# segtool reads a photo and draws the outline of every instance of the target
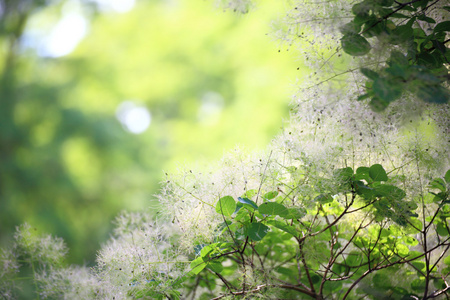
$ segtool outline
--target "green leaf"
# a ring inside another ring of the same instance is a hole
[[[360,70],[363,75],[372,80],[374,80],[378,78],[379,78],[379,74],[376,72],[367,68],[361,68]]]
[[[343,50],[348,54],[354,56],[361,56],[366,54],[370,51],[371,47],[370,43],[363,37],[361,35],[357,34],[346,34],[341,38],[341,42]]]
[[[357,101],[361,101],[363,100],[371,97],[371,95],[367,93],[367,94],[360,95],[357,97]]]
[[[413,261],[411,264],[418,270],[422,271],[425,270],[426,265],[425,262],[421,261]]]
[[[361,30],[361,24],[356,23],[352,21],[344,25],[340,28],[340,30],[343,35],[348,34],[358,34]]]
[[[269,227],[259,222],[253,222],[255,223],[251,223],[247,228],[247,235],[254,241],[259,241],[263,239],[269,230]]]
[[[395,0],[375,0],[375,4],[376,2],[377,4],[382,6],[389,7],[393,5],[394,1]]]
[[[400,13],[393,13],[393,14],[389,16],[392,18],[404,18],[408,19],[411,17]]]
[[[448,256],[445,258],[444,257],[443,263],[450,266],[450,255]]]
[[[450,183],[450,168],[446,173],[444,177],[446,182],[449,183]]]
[[[316,202],[320,202],[318,203],[324,204],[332,202],[333,200],[332,196],[328,194],[322,194],[314,198],[315,203]]]
[[[367,167],[358,167],[355,174],[355,180],[365,180],[369,183],[371,180],[369,172],[370,169]]]
[[[345,261],[347,266],[354,267],[360,266],[363,261],[363,256],[361,252],[357,251],[351,251],[347,256]]]
[[[202,257],[200,256],[191,262],[190,266],[191,270],[189,273],[189,275],[196,275],[202,271],[206,266],[206,263],[204,262]]]
[[[406,195],[404,191],[398,187],[386,184],[376,186],[372,188],[377,194],[378,197],[384,197],[391,200],[396,201],[402,200]]]
[[[433,19],[424,15],[424,14],[421,15],[417,16],[417,20],[418,18],[419,20],[434,24],[437,22]]]
[[[261,204],[258,209],[261,214],[270,215],[277,215],[282,217],[287,216],[289,212],[287,208],[283,205],[275,202],[266,202],[262,204]]]
[[[389,104],[390,103],[377,97],[373,97],[369,103],[370,106],[373,111],[380,112],[384,110]]]
[[[437,178],[430,182],[430,188],[438,189],[443,192],[447,191],[446,190],[446,185],[444,180],[440,178]]]
[[[263,195],[263,198],[267,200],[270,200],[274,198],[278,195],[278,191],[272,191],[270,192],[269,192]]]
[[[423,100],[424,101],[430,103],[445,103],[449,102],[450,98],[450,94],[446,89],[439,85],[427,85],[420,88],[417,92],[417,96]]]
[[[402,91],[398,84],[387,79],[388,78],[381,77],[374,80],[373,86],[373,90],[376,97],[388,103],[393,101],[400,97],[402,93]]]
[[[424,279],[422,278],[415,278],[411,283],[411,288],[415,291],[419,292],[423,292],[426,284]]]
[[[372,9],[372,5],[366,1],[363,1],[352,6],[352,10],[353,14],[357,15],[361,15],[368,14],[371,9]]]
[[[221,273],[223,271],[223,267],[221,263],[217,261],[210,261],[209,263],[208,261],[207,267],[213,271],[217,273]]]
[[[344,168],[336,169],[334,173],[335,176],[338,181],[346,182],[351,180],[353,175],[353,170],[351,167],[348,167]]]
[[[436,227],[436,232],[441,236],[445,236],[449,235],[449,232],[447,228],[444,223],[440,222],[439,222]]]
[[[247,198],[243,198],[239,197],[238,200],[239,202],[243,204],[245,208],[250,208],[250,210],[254,210],[258,209],[258,207],[255,202]]]
[[[406,24],[407,25],[402,25],[395,28],[389,38],[389,40],[392,44],[396,45],[407,42],[408,41],[412,41],[413,39],[413,35],[414,31],[410,25]]]
[[[300,219],[304,217],[307,213],[306,209],[297,207],[293,208],[289,208],[288,211],[289,211],[288,216],[285,217],[285,219]]]
[[[284,223],[280,221],[276,220],[270,220],[272,221],[268,221],[267,224],[271,225],[281,230],[290,234],[295,237],[298,236],[298,232],[291,226],[287,225]]]
[[[221,198],[220,198],[216,205],[215,209],[217,213],[221,214],[225,216],[230,216],[235,212],[236,208],[236,203],[232,196],[226,196]]]
[[[392,51],[388,62],[391,66],[395,64],[403,65],[407,66],[408,65],[408,61],[404,54],[398,51],[394,51],[396,50]]]
[[[382,166],[383,165],[377,164],[373,164],[369,169],[369,175],[373,180],[374,181],[387,181],[388,179],[386,172]]]

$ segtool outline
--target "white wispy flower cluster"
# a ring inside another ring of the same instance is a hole
[[[250,155],[239,148],[225,155],[218,164],[200,172],[192,170],[182,171],[178,174],[168,175],[161,192],[157,197],[162,205],[180,228],[182,232],[182,244],[187,252],[192,252],[196,244],[211,242],[214,237],[214,233],[218,225],[224,220],[215,211],[216,202],[223,196],[231,196],[237,200],[238,197],[248,197],[260,202],[263,193],[276,189],[277,183],[274,174],[280,171],[281,165],[274,163],[276,159],[268,153],[257,153]]]
[[[125,299],[147,289],[149,285],[155,284],[154,288],[163,291],[169,286],[171,279],[175,279],[183,274],[184,269],[182,261],[188,262],[186,258],[180,255],[172,246],[169,239],[173,230],[167,226],[163,227],[155,222],[149,214],[141,213],[124,213],[116,219],[116,228],[109,242],[104,245],[99,252],[97,259],[97,265],[94,270],[95,275],[101,286],[98,297],[102,299]]]
[[[13,246],[9,249],[2,250],[0,280],[0,295],[6,299],[16,299],[16,287],[13,280],[19,273],[20,266],[19,260],[29,264],[40,298],[45,299],[127,299],[140,296],[151,298],[154,292],[163,294],[175,284],[177,279],[187,273],[188,260],[173,245],[171,240],[176,234],[176,230],[164,222],[155,222],[150,213],[123,213],[116,218],[114,234],[99,252],[96,266],[92,268],[77,266],[71,266],[65,267],[63,263],[67,250],[61,239],[46,235],[42,236],[37,234],[35,229],[26,224],[19,227],[16,232]]]

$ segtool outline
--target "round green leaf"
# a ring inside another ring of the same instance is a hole
[[[278,215],[282,217],[287,216],[289,212],[287,208],[283,205],[275,202],[268,202],[261,204],[258,209],[261,214],[270,215]]]
[[[373,164],[369,169],[369,176],[375,181],[387,181],[388,179],[387,174],[382,165],[378,164]]]
[[[370,43],[369,43],[365,38],[358,34],[346,34],[341,38],[341,42],[343,50],[348,54],[354,56],[361,56],[366,54],[370,51],[371,47]]]
[[[236,203],[232,196],[226,196],[221,198],[220,198],[216,205],[216,209],[215,207],[216,212],[225,216],[231,216],[234,212],[236,209]]]

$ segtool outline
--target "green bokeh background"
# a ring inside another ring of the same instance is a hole
[[[283,120],[289,117],[289,103],[295,80],[304,73],[296,57],[286,50],[279,51],[280,43],[271,38],[271,22],[282,16],[284,6],[276,1],[261,3],[249,15],[224,12],[210,1],[192,0],[153,1],[143,0],[136,2],[134,9],[126,13],[99,11],[91,2],[69,1],[28,1],[28,6],[3,12],[0,24],[0,244],[9,243],[16,226],[26,222],[42,231],[64,238],[70,248],[69,263],[93,264],[97,250],[108,237],[114,216],[122,210],[158,209],[153,196],[158,191],[164,172],[174,172],[179,164],[206,163],[220,158],[223,152],[240,145],[251,150],[263,148],[280,129]],[[56,58],[38,56],[34,47],[25,47],[24,37],[34,30],[50,30],[63,14],[75,6],[90,20],[89,32],[71,54]],[[133,134],[124,129],[115,116],[118,105],[128,99],[148,109],[152,117],[150,127],[142,134]]]

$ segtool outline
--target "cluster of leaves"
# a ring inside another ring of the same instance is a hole
[[[450,59],[448,32],[450,31],[450,20],[436,20],[430,16],[434,10],[442,10],[444,15],[450,11],[450,6],[437,7],[441,1],[415,0],[406,2],[390,0],[365,0],[352,6],[353,20],[343,26],[341,30],[343,36],[341,40],[342,50],[352,56],[364,56],[368,54],[375,43],[379,43],[383,49],[390,49],[390,56],[386,63],[380,63],[378,69],[361,68],[361,72],[368,78],[366,85],[366,93],[358,97],[359,100],[370,98],[372,107],[377,110],[383,110],[393,101],[399,98],[406,91],[414,94],[420,99],[428,103],[447,103],[450,98],[450,93],[445,85],[450,79],[448,67]]]
[[[202,299],[257,295],[264,298],[274,293],[282,299],[300,299],[306,295],[316,299],[351,299],[364,295],[372,299],[388,297],[407,299],[431,299],[449,291],[450,261],[448,254],[450,247],[450,230],[448,222],[450,215],[450,200],[449,195],[450,169],[443,178],[434,179],[430,184],[431,192],[416,203],[405,200],[405,190],[388,183],[389,179],[382,165],[376,164],[368,167],[336,169],[335,178],[327,179],[339,183],[331,192],[318,194],[311,209],[289,205],[289,196],[278,191],[269,192],[260,197],[255,189],[236,199],[230,196],[219,198],[215,210],[224,220],[217,229],[214,243],[195,245],[195,257],[190,264],[191,270],[183,279],[192,278],[188,283],[189,294],[194,299],[197,289],[203,290]],[[406,275],[400,283],[391,277],[393,272]],[[217,297],[217,290],[222,291],[221,295]],[[258,205],[258,197],[264,202]]]

